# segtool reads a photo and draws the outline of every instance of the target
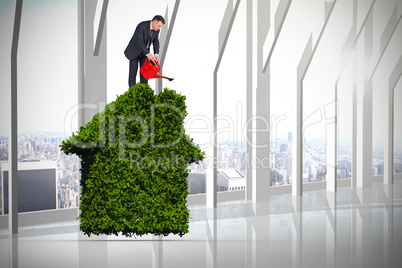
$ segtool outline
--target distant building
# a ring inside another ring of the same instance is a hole
[[[340,179],[343,179],[348,178],[348,172],[346,168],[342,168],[340,171]]]
[[[244,175],[239,171],[238,170],[229,168],[230,169],[218,169],[217,187],[217,191],[219,192],[223,191],[227,191],[244,190],[246,187],[246,179]]]
[[[56,199],[56,175],[57,161],[28,161],[26,162],[18,162],[18,212],[26,212],[56,209],[57,200]],[[2,213],[7,215],[9,209],[8,205],[9,189],[8,183],[9,183],[9,162],[0,162],[0,178],[2,193],[1,195],[2,199]]]
[[[188,175],[188,188],[189,194],[197,194],[206,193],[206,174],[204,173],[196,173],[190,172]]]
[[[270,170],[270,186],[275,186],[279,184],[280,184],[280,175],[279,170],[278,170],[274,168]]]
[[[378,164],[377,169],[378,167],[378,175],[383,175],[384,173],[384,164]]]
[[[288,148],[288,144],[281,144],[280,147],[280,152],[287,152]]]
[[[303,173],[303,178],[302,179],[303,183],[305,183],[309,182],[309,176],[310,178],[309,173]]]
[[[402,173],[402,164],[398,163],[395,163],[394,166],[394,172],[397,173]]]

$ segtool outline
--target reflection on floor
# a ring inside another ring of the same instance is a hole
[[[128,238],[115,236],[85,237],[79,231],[77,222],[66,222],[55,225],[30,227],[21,229],[18,237],[11,238],[7,235],[0,236],[0,267],[38,267],[43,268],[52,267],[164,267],[310,267],[402,267],[402,181],[396,181],[394,185],[373,184],[373,188],[361,189],[340,188],[337,194],[321,191],[306,192],[302,198],[297,198],[290,195],[271,196],[269,201],[260,203],[234,202],[220,204],[216,210],[207,209],[202,207],[190,207],[191,211],[190,233],[182,238],[177,236]]]

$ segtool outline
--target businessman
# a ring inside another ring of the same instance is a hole
[[[165,23],[164,17],[157,15],[150,21],[144,21],[138,24],[132,37],[127,47],[124,52],[125,55],[130,62],[129,73],[129,87],[136,84],[136,78],[138,67],[138,63],[142,67],[146,59],[147,58],[151,60],[158,60],[159,46],[159,40],[158,38],[160,30]],[[140,72],[140,82],[146,84],[148,83],[148,80],[143,77]],[[154,52],[154,56],[150,51],[150,45],[153,44]]]

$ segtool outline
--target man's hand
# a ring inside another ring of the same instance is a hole
[[[154,58],[156,61],[159,61],[158,56],[159,55],[155,55]]]
[[[153,60],[154,58],[154,57],[151,53],[147,55],[147,57],[149,60]]]

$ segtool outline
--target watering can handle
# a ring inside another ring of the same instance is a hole
[[[160,68],[160,67],[158,63],[158,61],[150,60],[148,59],[150,58],[146,58],[146,61],[144,63],[145,65],[148,61],[152,61],[154,64],[155,65],[159,66],[157,67]]]

